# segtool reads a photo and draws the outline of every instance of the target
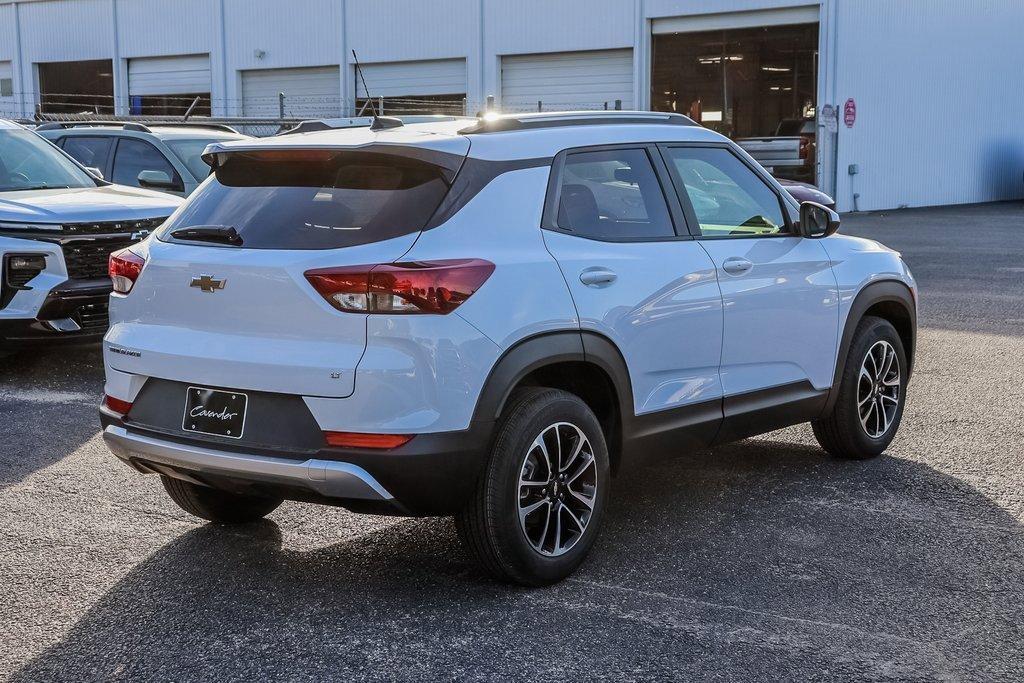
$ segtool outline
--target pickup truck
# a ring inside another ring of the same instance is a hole
[[[736,142],[771,174],[777,177],[801,181],[813,181],[815,173],[816,130],[814,119],[783,119],[778,125],[773,136],[736,139]]]

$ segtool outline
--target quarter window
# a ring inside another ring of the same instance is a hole
[[[717,147],[673,147],[667,149],[668,155],[690,200],[703,236],[726,236],[745,237],[785,233],[787,229],[779,198],[771,188],[729,150]]]
[[[648,155],[644,149],[617,149],[613,150],[574,153],[567,155],[562,173],[557,220],[559,229],[585,237],[612,241],[672,237],[675,233],[662,189]]]

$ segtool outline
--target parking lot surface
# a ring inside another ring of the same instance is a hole
[[[344,510],[287,502],[261,524],[236,529],[203,525],[173,506],[156,478],[138,475],[111,457],[98,435],[97,405],[103,388],[99,348],[22,353],[0,363],[0,676],[16,681],[151,680],[719,679],[724,680],[1021,680],[1024,669],[1024,203],[845,215],[843,232],[878,239],[903,252],[920,283],[922,296],[918,358],[901,431],[887,454],[871,462],[841,462],[824,456],[806,425],[651,465],[617,480],[603,535],[583,570],[560,585],[538,590],[512,588],[486,580],[459,547],[451,520],[360,517]]]

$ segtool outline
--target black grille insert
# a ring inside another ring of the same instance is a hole
[[[109,324],[109,319],[108,304],[105,302],[81,306],[75,313],[73,317],[82,329],[87,331],[98,330],[105,330]]]
[[[134,244],[137,240],[129,238],[109,238],[89,240],[69,240],[62,243],[62,247],[69,277],[73,279],[98,278],[106,276],[108,272],[108,257],[112,252]]]

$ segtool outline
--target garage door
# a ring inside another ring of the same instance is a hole
[[[249,117],[277,117],[279,113],[279,93],[285,94],[285,117],[312,118],[335,117],[342,115],[341,107],[339,66],[326,66],[321,67],[252,70],[242,72],[243,114]]]
[[[508,111],[536,110],[540,101],[544,110],[552,111],[560,110],[603,109],[606,103],[609,109],[614,108],[616,100],[621,100],[623,109],[633,109],[633,58],[631,49],[524,55],[508,55],[503,57],[501,79],[502,109]]]
[[[20,112],[15,111],[15,106],[13,92],[13,70],[11,61],[0,61],[0,116],[8,116],[12,117],[19,116]]]
[[[369,64],[360,64],[369,91],[376,103],[383,97],[384,114],[464,114],[463,102],[467,88],[466,60],[462,59],[447,59]],[[356,112],[364,111],[366,103],[362,81],[353,73],[353,83],[356,95]]]
[[[209,55],[197,55],[139,58],[129,60],[128,68],[129,76],[129,93],[134,96],[168,95],[202,93],[211,93],[211,81]]]

